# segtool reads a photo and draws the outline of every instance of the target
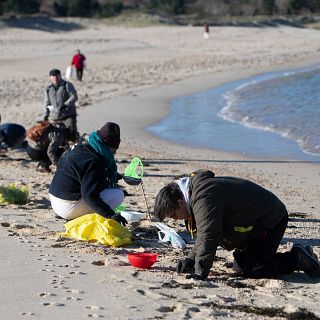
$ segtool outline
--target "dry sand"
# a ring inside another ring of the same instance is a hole
[[[313,245],[316,253],[320,254],[319,228],[319,213],[320,174],[319,165],[294,161],[272,161],[261,159],[251,159],[218,151],[192,148],[162,141],[144,130],[146,126],[155,123],[168,113],[168,104],[172,98],[208,89],[225,82],[272,70],[277,70],[319,62],[319,31],[286,27],[271,28],[251,28],[227,27],[211,28],[211,38],[205,41],[202,28],[190,27],[166,27],[130,28],[106,26],[101,22],[88,22],[84,20],[56,20],[56,24],[66,29],[73,23],[88,23],[86,28],[67,31],[1,27],[0,32],[0,110],[3,122],[14,122],[30,127],[42,113],[43,90],[48,81],[47,72],[55,66],[65,71],[75,49],[80,48],[89,60],[82,84],[73,79],[80,98],[78,104],[79,128],[82,133],[97,129],[107,121],[119,122],[122,130],[122,143],[117,156],[120,173],[134,155],[139,155],[145,163],[144,183],[150,209],[159,188],[176,176],[200,168],[207,168],[219,175],[235,175],[258,182],[275,193],[286,203],[291,217],[281,250],[289,249],[294,241]],[[238,277],[228,266],[233,254],[220,249],[207,282],[189,280],[174,272],[176,262],[183,254],[180,250],[158,243],[155,229],[145,220],[139,225],[130,225],[134,230],[134,244],[129,247],[114,249],[60,237],[64,221],[55,217],[48,200],[48,188],[53,174],[38,174],[35,170],[36,164],[28,159],[24,152],[10,151],[0,159],[0,178],[2,186],[9,183],[26,184],[30,187],[30,201],[25,205],[11,205],[0,208],[0,244],[2,256],[0,267],[0,313],[2,319],[73,319],[77,318],[138,319],[238,318],[247,319],[319,319],[320,311],[317,297],[320,285],[318,280],[310,280],[302,272],[275,279],[249,280]],[[126,252],[150,250],[160,253],[158,262],[148,271],[135,269],[127,264]],[[124,201],[128,209],[146,212],[140,187],[128,186],[121,182],[129,195]],[[169,222],[182,231],[182,224]]]

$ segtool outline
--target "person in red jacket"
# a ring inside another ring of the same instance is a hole
[[[77,79],[80,81],[82,81],[83,72],[84,66],[84,62],[86,59],[86,57],[81,53],[79,49],[78,49],[76,54],[73,56],[72,60],[71,65],[75,67],[77,76]]]

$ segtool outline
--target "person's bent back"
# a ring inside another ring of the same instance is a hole
[[[1,125],[0,126],[0,144],[1,148],[7,149],[8,148],[18,148],[24,142],[26,135],[26,131],[24,127],[18,124],[12,123],[5,123]]]
[[[120,144],[120,128],[116,123],[107,122],[100,130],[91,133],[87,142],[77,145],[71,150],[65,153],[60,159],[58,163],[57,170],[52,181],[49,191],[51,203],[54,211],[60,216],[66,219],[73,219],[86,214],[95,212],[104,217],[114,219],[122,223],[126,223],[125,219],[113,211],[124,199],[124,192],[116,186],[118,176],[116,163],[114,155]]]

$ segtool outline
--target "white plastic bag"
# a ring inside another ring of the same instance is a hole
[[[175,230],[162,223],[158,222],[155,223],[155,224],[158,229],[160,230],[158,233],[159,240],[163,242],[170,242],[174,248],[184,249],[186,246],[186,244],[184,240],[179,236]]]
[[[72,66],[68,66],[66,70],[65,76],[67,80],[70,80],[72,78],[73,70]]]

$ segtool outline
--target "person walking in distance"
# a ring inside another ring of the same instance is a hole
[[[82,81],[84,65],[86,58],[80,51],[79,49],[78,49],[76,54],[73,56],[72,60],[71,65],[75,67],[76,71],[77,79],[80,81]]]

